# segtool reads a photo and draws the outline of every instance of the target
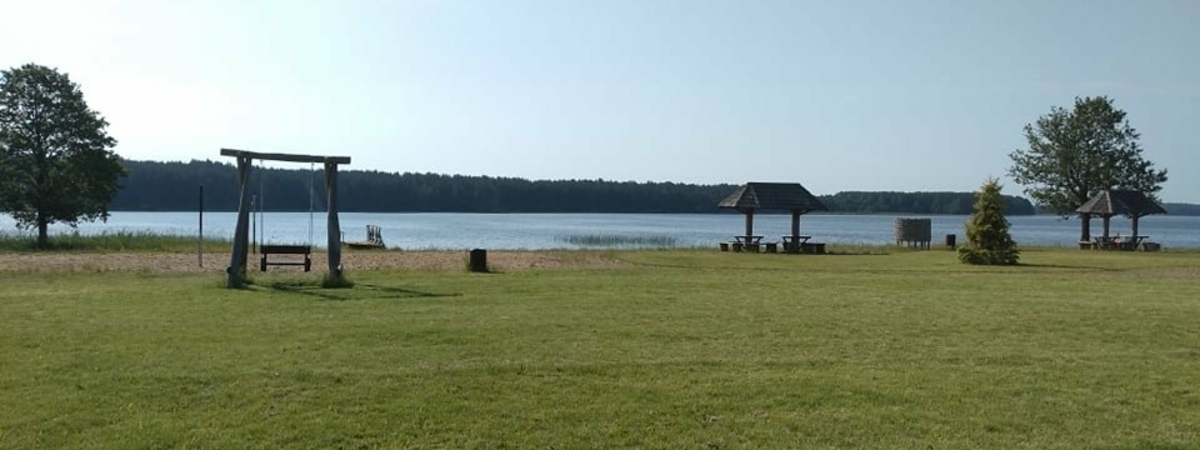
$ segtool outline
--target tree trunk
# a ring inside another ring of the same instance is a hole
[[[1091,238],[1090,233],[1090,225],[1091,215],[1086,213],[1080,213],[1081,227],[1081,233],[1080,242],[1090,242]]]
[[[39,213],[36,219],[37,223],[38,233],[37,247],[42,250],[48,249],[48,225],[47,221],[43,215]]]

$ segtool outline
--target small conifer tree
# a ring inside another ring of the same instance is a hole
[[[1009,223],[1004,215],[1006,206],[1001,196],[1001,186],[995,178],[987,179],[975,197],[974,212],[966,224],[967,243],[958,249],[958,256],[961,262],[969,264],[988,265],[1016,265],[1019,261],[1019,249],[1009,233]]]

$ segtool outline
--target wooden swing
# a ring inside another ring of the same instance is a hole
[[[231,149],[220,149],[220,155],[237,158],[238,180],[240,189],[238,214],[230,263],[227,269],[227,288],[237,288],[243,285],[249,248],[249,235],[250,195],[249,177],[253,160],[270,160],[274,161],[320,163],[324,164],[324,177],[327,200],[327,254],[329,275],[340,278],[342,274],[340,242],[340,226],[337,209],[337,165],[350,163],[350,158],[342,156],[318,156],[272,153],[260,153]],[[294,250],[296,248],[280,248],[269,246],[261,246],[267,250]],[[305,268],[310,268],[311,244],[306,259],[309,263]],[[287,254],[275,251],[274,254]],[[312,218],[310,210],[310,223]]]
[[[310,214],[308,226],[308,245],[295,245],[263,244],[259,246],[260,262],[260,272],[266,272],[268,266],[302,266],[305,273],[311,271],[311,254],[313,238],[314,206],[314,188],[311,173],[309,177],[309,198]],[[303,261],[292,259],[272,260],[268,257],[272,255],[303,255]],[[260,177],[259,199],[260,211],[262,211],[263,199],[262,177]],[[265,229],[265,225],[260,216],[259,223],[259,230]],[[313,169],[310,162],[310,173]]]

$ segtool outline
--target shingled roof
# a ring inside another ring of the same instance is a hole
[[[773,183],[751,182],[741,186],[738,190],[717,204],[721,208],[725,208],[741,210],[768,210],[791,211],[827,211],[826,207],[821,202],[799,183]]]
[[[1164,214],[1168,213],[1161,206],[1143,192],[1130,190],[1104,190],[1099,192],[1078,208],[1076,212],[1103,216],[1122,215],[1133,217],[1138,217],[1153,214]]]

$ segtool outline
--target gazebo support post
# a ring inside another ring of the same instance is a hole
[[[800,217],[802,213],[800,210],[791,210],[791,242],[786,250],[789,253],[800,253],[799,242],[799,233]]]
[[[227,269],[227,288],[233,288],[240,287],[243,282],[248,249],[249,213],[250,206],[249,181],[251,158],[244,156],[237,156],[239,191],[239,207],[232,252],[230,263]]]
[[[744,210],[745,216],[745,235],[746,243],[749,244],[751,240],[751,236],[753,235],[753,224],[754,208]]]
[[[1110,229],[1111,215],[1102,215],[1103,232],[1102,237],[1107,240],[1110,236]]]
[[[336,281],[342,277],[342,268],[340,262],[341,245],[340,240],[340,226],[338,214],[337,175],[337,164],[332,162],[325,162],[325,180],[328,210],[327,215],[327,252],[329,276]]]
[[[1091,214],[1087,213],[1080,213],[1081,225],[1081,236],[1080,240],[1084,242],[1090,242],[1091,240],[1090,232]]]
[[[1136,243],[1138,238],[1137,237],[1139,232],[1138,225],[1139,215],[1131,215],[1132,239]]]

